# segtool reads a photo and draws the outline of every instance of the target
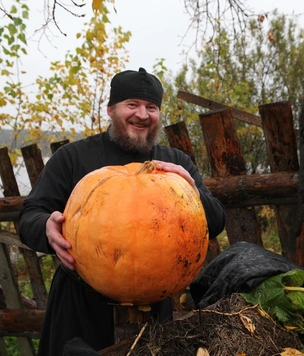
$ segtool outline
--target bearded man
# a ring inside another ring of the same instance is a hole
[[[159,145],[157,141],[161,127],[160,111],[163,95],[163,86],[157,77],[140,67],[139,71],[127,70],[116,74],[111,81],[110,97],[107,109],[111,122],[107,131],[63,146],[50,158],[25,202],[20,214],[19,224],[21,241],[36,251],[51,254],[56,254],[61,262],[54,275],[49,295],[46,313],[38,351],[38,356],[59,356],[63,354],[64,345],[72,339],[79,338],[93,349],[97,351],[114,344],[113,301],[97,292],[84,282],[75,270],[75,261],[69,252],[71,246],[62,235],[63,212],[67,201],[73,189],[80,179],[90,172],[105,166],[124,165],[133,162],[155,161],[159,169],[176,173],[185,178],[195,189],[203,204],[208,222],[209,238],[214,238],[223,230],[225,222],[225,211],[223,206],[207,189],[197,168],[192,162],[189,156],[178,150]],[[171,316],[168,300],[157,304],[159,318],[161,322]]]

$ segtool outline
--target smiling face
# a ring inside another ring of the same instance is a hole
[[[120,145],[121,148],[127,151],[143,153],[148,153],[156,141],[161,129],[160,111],[157,105],[148,101],[139,99],[128,99],[107,108],[108,115],[111,117],[112,121],[109,131],[110,136],[113,141]]]

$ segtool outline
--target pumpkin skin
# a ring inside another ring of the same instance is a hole
[[[64,211],[63,235],[72,247],[69,252],[75,259],[76,271],[89,285],[102,294],[125,305],[145,305],[162,300],[182,290],[196,277],[204,262],[208,246],[208,228],[203,206],[193,187],[183,178],[177,174],[156,170],[154,163],[148,161],[144,163],[131,163],[124,166],[109,166],[93,171],[82,178],[74,188]]]

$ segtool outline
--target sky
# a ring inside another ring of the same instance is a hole
[[[121,25],[124,31],[132,31],[132,37],[127,46],[130,58],[127,69],[137,69],[142,66],[152,73],[153,67],[159,58],[165,58],[165,66],[175,72],[180,68],[185,57],[182,53],[189,48],[194,41],[195,31],[190,29],[188,33],[190,18],[184,7],[184,0],[115,0],[116,14],[110,3],[107,7],[111,10],[110,19],[112,24],[116,26]],[[84,18],[76,17],[59,8],[56,18],[62,32],[66,33],[65,37],[53,26],[47,34],[38,41],[40,32],[32,36],[41,26],[44,22],[43,4],[47,1],[26,0],[31,10],[31,17],[28,25],[29,45],[29,56],[23,60],[24,69],[28,72],[29,83],[39,75],[44,76],[48,70],[51,61],[63,59],[68,49],[72,50],[77,47],[76,33],[82,31],[85,22],[89,21],[92,15],[91,4],[92,0],[88,0],[85,6],[76,13],[85,14]],[[270,11],[276,8],[284,14],[304,14],[304,0],[255,0],[254,2],[247,0],[254,12]],[[1,0],[8,7],[12,0]],[[65,0],[65,4],[71,1]]]

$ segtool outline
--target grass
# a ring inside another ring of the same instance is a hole
[[[13,267],[18,283],[19,290],[21,294],[29,298],[33,298],[33,294],[31,286],[26,272],[26,268],[24,260],[21,255],[15,264],[14,262]],[[54,272],[55,272],[54,263],[51,255],[44,255],[40,260],[40,264],[42,273],[47,291],[49,292],[50,287]],[[4,337],[4,342],[7,353],[10,356],[22,356],[19,348],[18,341],[16,337]],[[33,338],[32,341],[35,352],[38,350],[39,340]]]

